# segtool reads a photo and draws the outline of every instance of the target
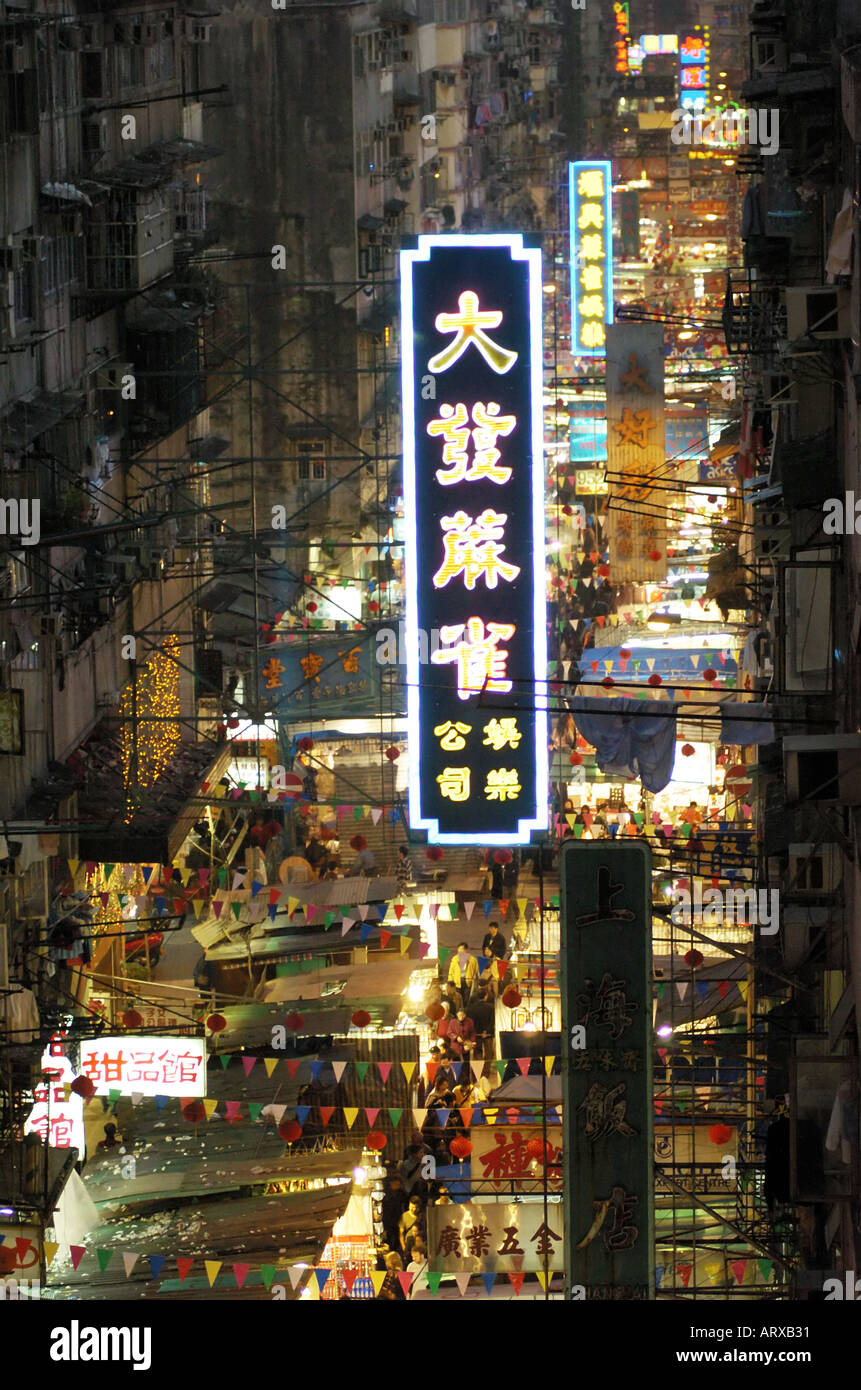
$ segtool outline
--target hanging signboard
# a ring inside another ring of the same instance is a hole
[[[267,708],[285,718],[330,717],[350,713],[379,713],[379,681],[377,676],[376,647],[367,632],[310,634],[306,641],[294,645],[267,647],[260,659],[260,691]]]
[[[430,1205],[426,1208],[429,1270],[433,1271],[480,1273],[487,1270],[498,1273],[517,1272],[557,1271],[563,1268],[563,1204],[556,1199],[549,1204],[546,1221],[543,1203],[501,1202],[473,1202],[462,1204]]]
[[[63,1054],[63,1045],[59,1036],[55,1036],[42,1056],[40,1067],[43,1079],[33,1092],[35,1103],[25,1123],[24,1134],[37,1133],[51,1148],[75,1148],[81,1161],[86,1157],[86,1148],[82,1097],[68,1090],[76,1075],[69,1058]]]
[[[646,1300],[653,1297],[654,1158],[653,1151],[651,931],[651,860],[647,845],[578,841],[564,843],[561,854],[563,1048],[562,1053],[563,1161],[566,1220],[566,1292],[570,1298]]]
[[[613,322],[612,233],[612,188],[611,165],[609,161],[579,161],[569,163],[569,208],[571,311],[571,349],[574,356],[604,356],[607,326]]]
[[[432,843],[522,844],[548,823],[541,326],[541,252],[525,246],[519,234],[420,236],[417,249],[401,252],[403,429],[410,822],[413,829],[425,829]],[[419,655],[435,630],[441,641],[424,664]]]
[[[473,1146],[470,1162],[472,1185],[481,1184],[503,1195],[510,1192],[543,1192],[545,1173],[551,1191],[562,1190],[561,1129],[560,1125],[547,1125],[547,1165],[540,1164],[542,1129],[540,1125],[510,1127],[497,1124],[493,1126],[478,1126],[471,1129],[470,1136]]]
[[[611,501],[605,520],[605,534],[610,552],[613,583],[660,583],[667,577],[667,508],[678,501],[678,495],[668,490],[669,473],[665,454],[663,326],[649,323],[624,323],[608,328],[606,378],[608,435],[607,450]]]
[[[136,1037],[125,1035],[113,1038],[100,1038],[82,1045],[80,1071],[94,1082],[97,1095],[109,1095],[111,1091],[149,1096],[201,1097],[205,1095],[206,1065],[204,1039],[194,1037]]]

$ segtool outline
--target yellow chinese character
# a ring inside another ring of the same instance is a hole
[[[603,287],[603,273],[600,267],[596,265],[587,265],[582,269],[580,278],[584,289],[588,291],[601,291]]]
[[[497,436],[510,434],[517,424],[516,416],[499,416],[499,404],[492,402],[487,403],[477,402],[473,408],[472,418],[476,426],[472,431],[463,427],[468,419],[466,405],[458,404],[456,408],[444,403],[440,408],[440,418],[429,423],[426,431],[432,435],[442,434],[446,441],[443,450],[442,459],[449,471],[436,470],[437,481],[443,486],[485,478],[500,485],[509,481],[512,469],[495,467],[501,453],[495,447]],[[471,432],[474,445],[474,453],[471,466],[468,459],[467,444]]]
[[[657,428],[657,422],[652,419],[650,411],[646,410],[633,411],[625,406],[620,423],[613,425],[618,434],[620,444],[630,443],[640,448],[645,448],[648,444],[648,431]]]
[[[284,670],[284,666],[280,661],[273,657],[264,666],[262,672],[266,682],[266,689],[269,690],[281,687],[281,676]]]
[[[319,677],[317,673],[322,667],[324,663],[323,658],[316,654],[312,653],[300,660],[300,664],[307,680],[313,679],[319,684]]]
[[[432,436],[443,435],[444,442],[441,461],[450,472],[436,471],[437,482],[445,485],[460,482],[465,476],[468,464],[467,447],[470,435],[467,407],[460,402],[456,407],[446,403],[440,406],[440,418],[428,422],[427,433]]]
[[[603,296],[597,294],[593,294],[585,297],[580,301],[578,306],[581,317],[588,318],[599,318],[603,319],[605,311],[605,306]]]
[[[502,719],[491,719],[484,729],[485,737],[483,741],[484,746],[491,746],[496,753],[506,746],[516,749],[523,736],[518,728],[516,719],[507,717]]]
[[[495,589],[499,578],[512,582],[520,572],[520,567],[508,563],[500,558],[505,547],[497,543],[503,536],[507,514],[501,514],[486,508],[475,520],[461,510],[453,516],[440,518],[444,533],[444,560],[433,579],[435,588],[444,588],[453,578],[463,575],[466,588],[473,591],[478,579],[483,576],[489,589]]]
[[[436,778],[442,796],[455,802],[462,802],[469,799],[470,791],[470,769],[446,767],[441,775]]]
[[[487,328],[496,328],[502,323],[503,315],[501,311],[480,311],[478,295],[471,291],[465,291],[458,298],[459,313],[441,313],[435,317],[435,327],[441,333],[454,333],[455,337],[449,346],[428,360],[428,370],[433,373],[445,371],[458,360],[472,343],[487,363],[497,374],[504,374],[513,366],[518,356],[517,352],[504,349],[494,342],[483,330]]]
[[[457,663],[457,678],[458,696],[462,701],[485,690],[504,693],[511,691],[512,682],[505,678],[508,651],[497,647],[498,642],[511,639],[516,629],[514,624],[487,623],[486,631],[483,619],[472,617],[464,624],[445,626],[440,630],[441,641],[447,646],[433,653],[431,659],[434,664]],[[456,642],[456,646],[447,645]]]
[[[651,389],[646,376],[647,368],[639,364],[637,353],[631,353],[628,357],[628,369],[625,373],[621,374],[619,379],[621,388],[631,391],[637,391],[647,393]]]
[[[600,229],[604,227],[604,211],[602,203],[590,203],[584,202],[581,206],[580,215],[577,226],[581,231],[589,227],[594,227]]]
[[[440,739],[440,748],[446,751],[461,751],[466,747],[465,735],[471,731],[472,726],[464,723],[448,721],[434,728],[434,735]]]
[[[602,237],[593,233],[583,237],[581,241],[581,249],[583,257],[587,260],[592,261],[605,259],[605,254]]]
[[[587,198],[602,198],[605,192],[604,177],[604,171],[600,169],[593,170],[582,170],[578,177],[578,193]]]
[[[488,772],[485,790],[485,798],[489,800],[515,800],[520,795],[521,789],[517,771],[513,769],[499,769]]]
[[[339,652],[338,655],[341,660],[344,671],[350,673],[358,673],[358,655],[361,649],[358,645],[347,651]]]
[[[603,346],[606,340],[604,324],[593,320],[582,325],[581,330],[581,336],[583,345],[589,347],[596,347]]]

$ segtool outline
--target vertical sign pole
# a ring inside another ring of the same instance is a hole
[[[651,855],[645,843],[567,842],[561,852],[562,1073],[564,1161],[566,1298],[647,1300],[654,1297],[654,1173],[653,1150],[651,927]]]

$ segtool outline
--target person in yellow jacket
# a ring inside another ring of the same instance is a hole
[[[453,983],[460,992],[466,1005],[478,979],[478,963],[475,957],[470,953],[466,942],[460,942],[450,961],[448,975],[448,981]]]

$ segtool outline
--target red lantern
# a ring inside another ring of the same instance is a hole
[[[716,1145],[722,1145],[728,1142],[732,1137],[733,1132],[730,1126],[718,1122],[709,1129],[709,1137],[712,1143]]]
[[[518,1007],[522,1001],[522,996],[515,986],[508,986],[502,994],[502,1001],[505,1006],[511,1009]]]
[[[315,601],[311,601],[306,604],[307,611],[313,613],[318,610],[318,606]]]
[[[95,1093],[96,1088],[94,1083],[88,1076],[82,1075],[75,1078],[70,1086],[70,1090],[84,1099],[89,1100]]]
[[[431,1022],[438,1022],[444,1016],[445,1011],[441,1003],[435,1001],[426,1008],[426,1015]]]
[[[692,756],[696,753],[694,748],[691,744],[687,743],[682,746],[681,751],[683,756],[688,757]]]
[[[703,670],[703,679],[708,682],[713,682],[717,680],[717,671],[710,667]]]
[[[530,1139],[526,1145],[526,1152],[529,1158],[540,1163],[545,1163],[549,1161],[552,1156],[552,1149],[549,1141],[545,1144],[543,1140],[537,1136]]]
[[[432,862],[439,862],[443,857],[444,852],[442,848],[438,846],[431,846],[426,851],[426,858]]]
[[[367,840],[360,834],[353,836],[349,842],[351,848],[357,852],[363,851],[367,846]]]
[[[227,728],[233,730],[239,728],[240,724],[239,718],[235,716],[231,716],[227,721]]]
[[[182,1105],[181,1110],[182,1115],[186,1122],[196,1125],[204,1120],[206,1114],[204,1105],[201,1100],[191,1100]]]
[[[630,658],[631,654],[630,649],[625,648],[621,648],[619,652],[620,659],[626,660]]]
[[[387,1141],[387,1136],[382,1132],[378,1130],[371,1130],[366,1137],[366,1146],[371,1149],[377,1151],[381,1151],[386,1147]]]
[[[692,969],[698,968],[703,964],[704,956],[697,949],[690,949],[684,956],[685,963]]]
[[[569,505],[565,504],[562,508],[563,515],[569,516],[573,515],[573,508]]]
[[[610,572],[609,566],[605,564],[601,564],[598,568],[597,572],[600,577],[605,578],[609,576]]]
[[[370,1013],[360,1008],[351,1015],[351,1021],[354,1026],[360,1029],[367,1027],[371,1020]]]
[[[390,746],[385,751],[386,758],[392,763],[398,759],[400,755],[400,750],[394,746]]]
[[[652,562],[657,563],[661,558],[662,551],[655,549],[649,552],[649,558]]]
[[[206,1026],[211,1032],[216,1033],[224,1030],[227,1025],[226,1019],[219,1013],[214,1013],[209,1015],[206,1021]]]
[[[124,1027],[131,1029],[136,1029],[141,1027],[143,1023],[143,1017],[137,1010],[129,1009],[124,1012],[121,1017],[121,1021]]]
[[[601,681],[602,686],[608,688],[613,687],[615,683],[612,677],[607,676]]]
[[[727,780],[738,780],[746,777],[747,773],[747,767],[743,764],[739,763],[731,766],[726,775]]]
[[[309,737],[306,736],[299,740],[298,745],[299,750],[306,753],[311,751],[314,746],[313,740]]]
[[[380,606],[378,602],[373,600],[368,603],[368,608],[369,612],[374,613],[379,612]]]
[[[583,758],[581,754],[575,751],[571,753],[569,761],[574,766],[578,766],[582,764]]]
[[[494,852],[493,857],[495,863],[501,866],[507,865],[512,862],[513,856],[512,852],[507,849],[501,849]]]
[[[468,1138],[461,1136],[457,1136],[451,1142],[449,1146],[451,1154],[458,1159],[462,1160],[466,1158],[471,1154],[473,1146],[471,1142]]]
[[[299,1032],[304,1026],[305,1021],[303,1016],[297,1012],[292,1012],[285,1017],[285,1025],[288,1030],[294,1033]]]
[[[301,1126],[296,1119],[286,1121],[282,1121],[278,1128],[278,1134],[286,1143],[291,1144],[295,1143],[301,1136],[303,1131]]]
[[[648,684],[653,687],[657,687],[662,685],[662,679],[660,675],[656,673],[654,673],[648,677]]]

